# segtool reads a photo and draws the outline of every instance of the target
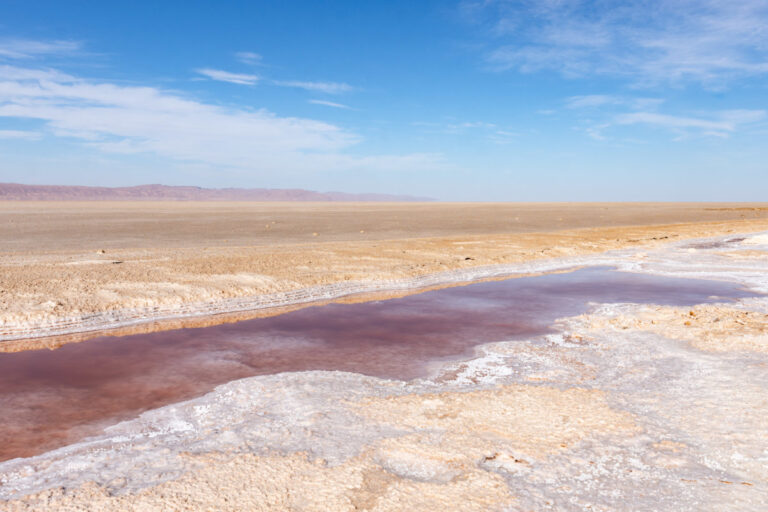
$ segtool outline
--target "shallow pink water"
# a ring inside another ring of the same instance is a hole
[[[476,344],[524,338],[545,334],[556,318],[585,312],[589,302],[630,302],[684,305],[753,295],[735,285],[720,282],[665,278],[593,268],[568,273],[474,284],[432,291],[397,299],[357,304],[335,304],[307,308],[277,316],[209,327],[119,337],[102,337],[56,349],[0,354],[0,460],[34,455],[97,433],[105,426],[135,416],[143,411],[204,394],[220,384],[244,377],[301,370],[341,370],[388,378],[407,379],[424,376],[429,362],[466,357]]]

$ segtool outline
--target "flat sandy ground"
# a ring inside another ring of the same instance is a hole
[[[768,219],[768,203],[334,203],[126,202],[0,202],[0,252],[41,254],[62,251],[94,252],[101,249],[230,247],[361,241],[478,235],[535,233],[602,227],[637,226],[758,219]]]
[[[625,247],[652,246],[680,239],[768,229],[768,204],[618,203],[560,204],[416,203],[252,203],[188,202],[0,202],[0,340],[49,332],[77,332],[82,318],[104,315],[103,327],[121,316],[151,316],[151,311],[171,318],[183,307],[197,307],[231,299],[338,283],[401,279],[442,271],[600,252]]]

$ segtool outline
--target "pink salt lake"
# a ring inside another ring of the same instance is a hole
[[[0,460],[36,455],[100,432],[104,427],[136,416],[144,411],[204,394],[220,384],[250,376],[310,370],[337,370],[395,379],[425,377],[432,362],[470,358],[475,346],[490,342],[532,338],[552,331],[551,325],[557,318],[584,313],[592,303],[628,302],[686,306],[756,295],[734,284],[618,272],[603,268],[589,268],[568,273],[486,282],[431,291],[394,299],[356,304],[332,304],[302,309],[277,316],[214,326],[117,337],[101,337],[48,350],[0,354]]]

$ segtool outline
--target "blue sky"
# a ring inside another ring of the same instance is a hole
[[[118,186],[155,183],[217,187],[237,186],[418,194],[446,200],[577,201],[608,200],[767,200],[768,184],[768,0],[635,1],[619,2],[564,0],[513,1],[265,2],[205,2],[193,1],[135,2],[5,0],[0,7],[0,182]]]

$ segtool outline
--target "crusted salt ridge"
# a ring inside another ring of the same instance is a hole
[[[758,291],[768,293],[768,276],[752,274],[744,263],[729,273],[723,273],[720,267],[715,273],[711,269],[713,256],[696,265],[691,264],[690,252],[700,251],[695,246],[726,244],[738,235],[724,236],[670,243],[661,248],[646,252],[634,249],[616,250],[590,256],[555,258],[544,261],[487,266],[441,272],[403,279],[378,281],[353,281],[254,296],[223,299],[218,301],[125,309],[32,322],[0,324],[0,342],[5,341],[63,335],[133,326],[145,323],[268,309],[336,299],[359,294],[416,290],[432,286],[455,284],[489,278],[512,277],[534,273],[556,272],[580,266],[615,266],[621,271],[653,273],[661,275],[734,281],[743,284],[750,283]],[[768,233],[756,233],[742,240],[743,248],[753,250],[768,249],[765,243]]]
[[[547,261],[508,265],[497,265],[441,272],[406,279],[362,282],[346,282],[261,295],[228,299],[212,302],[115,310],[85,315],[58,318],[52,321],[30,322],[0,325],[0,341],[46,337],[125,327],[157,321],[173,320],[222,314],[261,310],[336,299],[359,294],[416,290],[433,286],[456,284],[489,278],[508,277],[537,273],[559,271],[581,266],[611,265],[619,255],[628,255],[628,251],[606,252],[597,257],[552,259]]]
[[[658,250],[636,253],[634,258],[625,258],[611,263],[620,271],[652,274],[661,276],[734,282],[759,293],[768,293],[768,274],[763,261],[746,258],[737,260],[722,254],[723,252],[736,253],[750,251],[762,251],[768,254],[768,231],[746,235],[733,234],[725,236],[671,243]]]

